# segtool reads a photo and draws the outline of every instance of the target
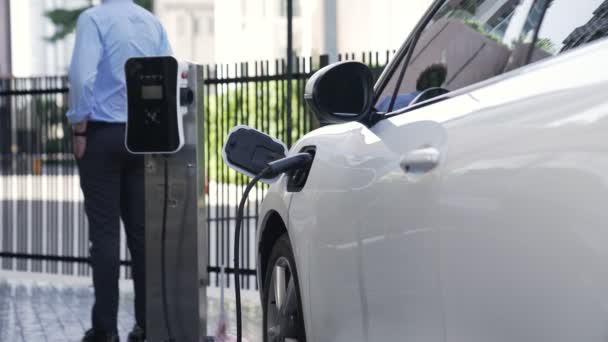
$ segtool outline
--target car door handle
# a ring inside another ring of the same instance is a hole
[[[440,158],[440,154],[439,150],[433,147],[426,147],[411,151],[406,154],[402,157],[400,162],[400,166],[403,171],[407,173],[423,173],[428,172],[432,170],[439,164]]]

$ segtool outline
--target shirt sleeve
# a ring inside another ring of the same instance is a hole
[[[69,71],[70,90],[69,99],[69,109],[66,115],[70,123],[78,123],[83,121],[89,117],[92,111],[94,102],[93,89],[97,72],[97,68],[102,56],[102,44],[97,26],[91,17],[85,11],[79,18],[77,23],[75,43]]]
[[[160,24],[161,35],[159,53],[160,56],[172,56],[173,54],[172,48],[168,40],[166,32],[164,28]]]

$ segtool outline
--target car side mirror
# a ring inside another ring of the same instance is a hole
[[[244,125],[240,125],[233,128],[229,133],[223,147],[222,156],[225,163],[231,168],[252,178],[262,172],[269,163],[286,157],[287,153],[287,148],[285,144],[274,138],[253,128]],[[263,178],[259,181],[269,184],[277,180],[278,176],[271,178]]]
[[[372,112],[374,95],[373,86],[374,81],[371,69],[365,64],[354,61],[344,61],[324,67],[315,73],[309,80],[305,88],[304,98],[310,108],[316,115],[321,124],[331,124],[355,121],[362,122],[366,121]]]

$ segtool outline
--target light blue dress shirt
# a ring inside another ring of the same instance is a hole
[[[172,50],[166,36],[166,32],[156,17],[130,0],[105,0],[102,4],[89,9],[82,13],[77,21],[76,39],[69,72],[70,87],[68,119],[72,124],[86,120],[110,122],[127,122],[124,66],[126,61],[132,57],[172,55]]]

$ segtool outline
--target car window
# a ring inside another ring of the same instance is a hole
[[[535,40],[534,48],[528,52],[530,56],[530,62],[537,61],[586,44],[608,36],[608,0],[538,0],[539,6],[546,7],[544,18],[536,36],[527,31],[521,40],[530,47]]]
[[[375,108],[379,112],[390,112],[404,108],[416,102],[482,81],[525,64],[525,58],[512,58],[527,51],[520,41],[525,36],[524,32],[533,32],[538,26],[542,17],[542,8],[533,0],[446,0],[421,33],[413,48],[399,62],[402,66],[409,57],[407,68],[397,68],[378,97]]]

